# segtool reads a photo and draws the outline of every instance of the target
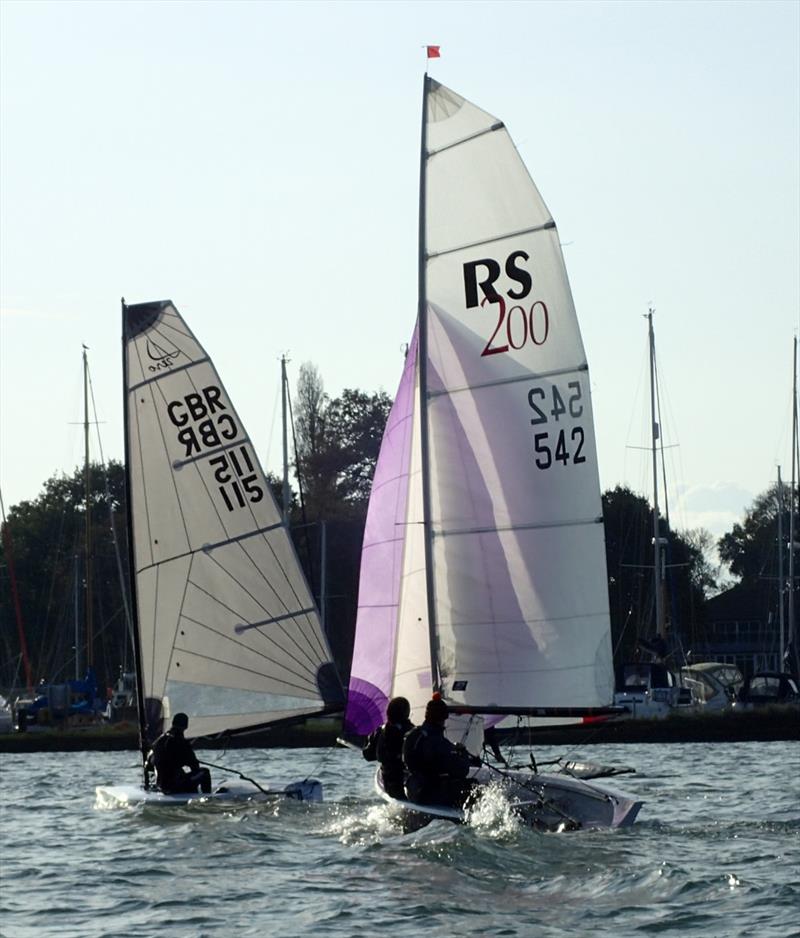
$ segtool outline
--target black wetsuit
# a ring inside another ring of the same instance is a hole
[[[209,793],[211,789],[210,771],[200,766],[191,745],[184,737],[181,729],[173,727],[155,740],[148,758],[148,766],[155,769],[158,787],[166,794],[186,793],[197,792],[199,787],[204,793]],[[184,770],[187,765],[190,771]]]
[[[370,736],[362,751],[363,757],[369,761],[379,761],[381,765],[381,774],[384,788],[388,794],[395,798],[405,799],[404,782],[404,768],[402,758],[403,741],[406,734],[415,727],[408,719],[400,723],[387,723],[374,731]]]
[[[471,784],[466,780],[471,764],[480,764],[462,747],[457,747],[444,736],[444,726],[426,722],[408,733],[403,743],[403,760],[406,768],[405,787],[408,799],[420,804],[462,806],[471,789]]]

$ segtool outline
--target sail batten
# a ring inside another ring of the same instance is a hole
[[[466,391],[474,391],[482,389],[523,382],[528,382],[532,379],[543,380],[549,378],[578,373],[588,369],[588,365],[584,362],[576,366],[567,366],[545,372],[516,375],[463,386],[454,386],[428,391],[427,396],[430,401],[438,397],[456,394]]]
[[[289,619],[296,618],[316,612],[314,607],[309,608],[300,610],[299,611],[276,616],[256,622],[240,623],[235,627],[235,631],[240,634],[251,629],[273,624]]]
[[[427,150],[427,156],[429,159],[436,155],[474,140],[486,134],[494,132],[498,130],[504,129],[504,124],[498,121],[489,127],[479,130],[460,139],[447,144],[437,149],[431,149]]]
[[[500,533],[540,529],[603,524],[602,516],[589,519],[568,519],[551,522],[510,524],[506,526],[477,527],[458,529],[459,528],[433,527],[432,536],[438,538],[445,537]]]
[[[500,233],[488,238],[448,248],[442,248],[434,252],[429,252],[425,255],[427,260],[432,260],[446,255],[460,252],[529,234],[549,230],[555,228],[555,223],[551,220],[543,224],[530,227],[525,229],[504,233]]]
[[[251,726],[332,710],[339,702],[341,690],[315,605],[283,521],[253,447],[207,353],[170,301],[123,307],[126,375],[126,442],[137,609],[138,667],[147,725],[142,731],[152,738],[176,709],[188,713],[193,736],[245,731]]]

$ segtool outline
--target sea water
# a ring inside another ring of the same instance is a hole
[[[137,781],[136,753],[43,753],[3,756],[0,789],[0,933],[5,938],[193,938],[233,936],[342,936],[383,935],[399,938],[466,936],[702,936],[706,938],[788,938],[800,935],[800,763],[797,743],[698,744],[593,746],[569,753],[570,757],[633,766],[637,773],[608,783],[645,800],[638,821],[629,829],[546,834],[520,828],[499,793],[485,802],[465,827],[439,820],[413,833],[402,833],[372,791],[372,769],[355,751],[338,749],[199,751],[200,758],[230,766],[264,784],[315,776],[324,782],[325,802],[159,807],[100,810],[95,805],[95,785]],[[565,752],[547,748],[536,752],[542,760]]]

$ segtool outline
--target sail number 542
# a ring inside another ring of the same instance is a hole
[[[534,414],[530,421],[533,426],[547,425],[550,421],[558,423],[563,415],[578,419],[584,414],[580,381],[572,381],[567,384],[566,395],[554,384],[547,386],[534,386],[528,390],[528,403]],[[548,469],[558,461],[563,465],[584,463],[586,459],[582,452],[584,444],[584,431],[582,426],[577,425],[569,429],[559,429],[545,430],[534,433],[534,449],[536,466],[541,469]]]

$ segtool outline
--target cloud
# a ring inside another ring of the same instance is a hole
[[[737,483],[726,481],[718,481],[710,483],[679,487],[678,494],[680,499],[682,524],[688,529],[700,527],[706,528],[717,538],[730,531],[734,524],[743,520],[746,511],[754,501],[754,494]]]

